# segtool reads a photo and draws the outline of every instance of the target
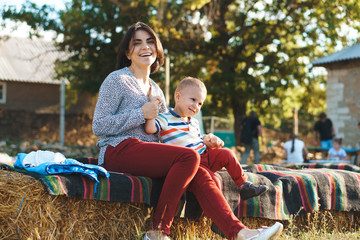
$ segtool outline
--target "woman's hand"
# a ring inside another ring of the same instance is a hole
[[[154,97],[152,97],[151,102],[156,104],[159,105],[162,101],[160,97],[156,96]]]
[[[221,139],[214,135],[210,133],[210,134],[205,135],[204,138],[204,143],[207,147],[211,149],[212,148],[219,148],[223,147],[224,143]]]
[[[157,117],[159,108],[158,106],[161,102],[161,98],[159,97],[153,97],[151,101],[152,102],[148,102],[143,105],[142,108],[144,118],[148,120],[149,119],[155,119],[153,118]]]

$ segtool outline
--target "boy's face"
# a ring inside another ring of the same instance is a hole
[[[192,117],[197,114],[200,110],[205,100],[206,96],[205,92],[200,88],[196,86],[188,86],[182,89],[182,90],[175,93],[175,106],[174,111],[182,117]]]
[[[339,148],[340,150],[340,145],[337,141],[333,141],[332,144],[334,149],[338,150]]]

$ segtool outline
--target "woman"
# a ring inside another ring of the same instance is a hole
[[[294,134],[291,134],[290,136],[290,140],[284,143],[283,150],[284,148],[284,159],[286,159],[288,163],[303,163],[304,161],[304,155],[305,153],[305,157],[308,153],[308,151],[306,147],[304,142],[301,140],[297,139],[298,136]]]
[[[118,61],[118,70],[110,73],[101,85],[93,119],[93,133],[99,137],[97,145],[100,147],[99,164],[103,164],[107,170],[127,173],[154,178],[164,178],[164,184],[153,217],[152,230],[145,234],[145,239],[170,239],[168,236],[179,199],[186,189],[194,193],[207,216],[211,218],[230,239],[245,239],[258,234],[264,237],[272,237],[281,233],[282,225],[278,223],[269,228],[258,230],[247,229],[236,217],[231,210],[214,180],[214,176],[209,169],[200,166],[200,156],[194,149],[158,143],[157,136],[145,134],[144,125],[146,119],[152,119],[160,112],[164,112],[166,108],[163,93],[156,83],[150,79],[149,75],[156,72],[163,63],[163,50],[159,39],[155,32],[146,24],[139,22],[130,27],[119,46]],[[155,104],[156,101],[150,102],[151,98],[158,98],[160,105]]]

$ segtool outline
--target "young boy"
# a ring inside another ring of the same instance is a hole
[[[233,151],[227,148],[221,148],[224,144],[221,139],[212,134],[201,136],[198,121],[193,117],[199,112],[205,100],[207,92],[205,85],[201,80],[191,77],[187,77],[182,80],[177,87],[174,95],[175,101],[175,107],[168,112],[160,114],[154,119],[148,120],[145,124],[145,131],[149,134],[155,134],[160,133],[161,141],[164,143],[188,147],[198,151],[201,156],[201,165],[206,167],[213,172],[220,171],[224,166],[233,180],[240,190],[240,196],[243,201],[253,197],[258,196],[268,190],[268,186],[262,185],[256,186],[247,180],[247,177]],[[220,189],[220,183],[215,181]],[[159,101],[159,99],[153,99],[152,101]]]
[[[334,138],[332,144],[333,147],[329,149],[328,154],[327,160],[347,160],[347,155],[345,151],[342,147],[342,138]]]

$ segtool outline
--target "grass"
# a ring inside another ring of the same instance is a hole
[[[284,226],[284,230],[279,240],[307,240],[311,239],[322,240],[337,240],[342,239],[347,240],[360,239],[360,223],[357,215],[355,216],[347,212],[325,211],[320,211],[283,222]],[[211,220],[207,218],[203,218],[196,220],[192,220],[181,218],[176,218],[171,229],[171,238],[178,240],[187,240],[212,239],[221,240],[226,239],[215,233],[211,229]],[[271,225],[275,221],[256,218],[244,218],[240,220],[250,228],[259,228],[263,225]]]
[[[304,233],[295,237],[295,236],[288,235],[287,233],[283,234],[279,239],[280,240],[306,240],[312,239],[321,240],[349,240],[360,239],[360,234],[359,232],[355,233],[327,233],[309,232],[304,232]]]
[[[309,214],[310,217],[305,216],[305,218],[308,218],[306,222],[300,223],[294,219],[290,220],[284,230],[282,235],[278,240],[307,240],[311,239],[322,240],[328,240],[351,239],[360,239],[360,234],[359,223],[355,224],[352,221],[351,225],[356,226],[348,228],[347,224],[342,224],[342,222],[348,220],[343,218],[344,212],[338,214],[330,211],[325,211],[321,212],[314,212],[313,214]]]
[[[279,240],[307,240],[311,239],[322,240],[338,240],[340,239],[345,240],[349,240],[360,239],[360,231],[356,232],[337,232],[336,230],[332,231],[325,231],[321,229],[316,229],[302,230],[295,227],[291,229],[285,227],[283,232]],[[171,237],[177,240],[188,240],[211,239],[217,240],[224,239],[224,240],[227,238],[223,238],[219,235],[212,232],[209,226],[205,226],[199,227],[199,224],[193,225],[195,223],[188,223],[191,225],[181,224],[175,222],[175,233],[173,228],[172,230]]]

